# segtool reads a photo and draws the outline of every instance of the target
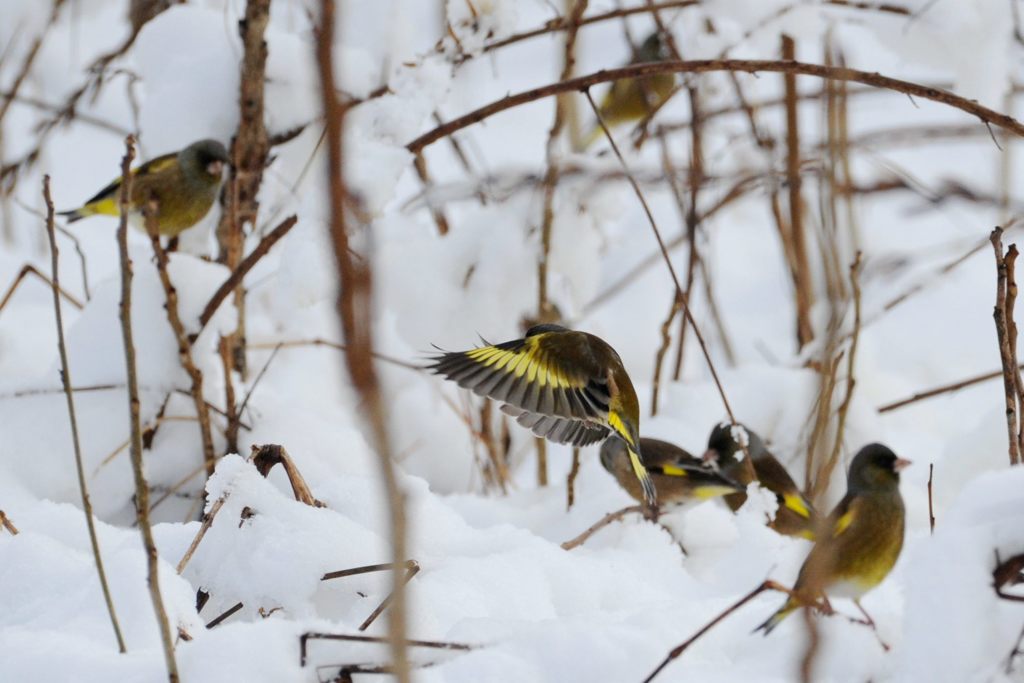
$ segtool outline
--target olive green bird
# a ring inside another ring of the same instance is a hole
[[[541,324],[528,329],[525,338],[477,348],[468,351],[445,353],[435,358],[429,369],[478,394],[502,402],[501,410],[537,435],[557,443],[585,446],[615,436],[626,444],[632,471],[642,487],[645,500],[652,506],[656,504],[655,487],[638,454],[639,403],[634,388],[619,356],[610,345],[594,335],[551,324]]]
[[[641,438],[639,444],[641,461],[656,486],[659,504],[679,504],[692,501],[705,500],[733,493],[744,491],[744,487],[708,467],[700,460],[685,450],[671,443],[651,438]],[[627,445],[621,439],[608,439],[601,446],[600,459],[603,466],[629,495],[639,502],[644,500],[642,488],[633,471]]]
[[[825,609],[831,611],[827,596],[852,598],[869,623],[873,623],[858,600],[885,579],[900,555],[904,538],[905,508],[899,489],[899,471],[911,463],[898,457],[888,448],[880,444],[870,444],[862,449],[853,460],[848,475],[848,492],[827,518],[819,531],[818,539],[802,566],[792,594],[781,608],[757,629],[769,633],[786,617],[801,606],[811,606],[823,599]]]
[[[775,495],[778,503],[775,519],[768,525],[779,533],[814,540],[814,534],[819,516],[811,502],[804,496],[785,468],[768,450],[759,436],[753,431],[742,426],[723,422],[712,430],[704,458],[705,462],[715,462],[725,476],[744,486],[755,480]],[[746,492],[727,495],[724,500],[733,511],[738,510],[747,500]],[[737,439],[737,433],[746,435],[749,460]]]
[[[641,78],[627,78],[614,81],[604,96],[598,108],[601,119],[609,129],[621,124],[644,119],[664,104],[673,92],[675,84],[675,74],[667,73]],[[669,56],[660,32],[653,32],[635,52],[628,65],[665,61]],[[581,149],[586,149],[603,135],[603,131],[599,123],[595,123],[593,128],[584,139]]]
[[[198,141],[179,151],[154,158],[131,171],[131,193],[129,204],[133,218],[141,219],[143,209],[149,201],[156,201],[156,223],[159,234],[173,238],[196,224],[207,214],[217,197],[221,183],[223,170],[229,159],[226,148],[218,141],[208,139]],[[120,189],[122,180],[119,176],[79,208],[61,213],[70,223],[92,215],[120,216]]]

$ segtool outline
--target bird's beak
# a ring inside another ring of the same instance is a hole
[[[717,466],[718,460],[718,453],[713,449],[707,449],[700,459],[706,464]]]
[[[901,458],[897,458],[893,466],[894,471],[898,472],[912,464],[912,461],[905,459]]]
[[[216,160],[209,163],[206,168],[207,172],[210,176],[214,176],[218,177],[222,175],[224,164],[221,160]]]

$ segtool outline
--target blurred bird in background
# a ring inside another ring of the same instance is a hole
[[[635,390],[619,356],[610,345],[594,335],[551,324],[531,326],[524,338],[460,352],[445,353],[435,358],[429,369],[480,395],[502,402],[501,409],[535,434],[557,443],[585,446],[612,437],[624,441],[633,474],[642,488],[644,499],[652,509],[656,504],[655,487],[639,456],[639,406]]]
[[[785,468],[768,450],[759,435],[745,427],[724,422],[716,426],[709,435],[708,448],[703,461],[716,463],[722,474],[744,486],[755,480],[777,496],[778,508],[774,519],[770,524],[771,528],[782,534],[801,537],[813,540],[819,516],[810,502],[803,494]],[[734,512],[746,502],[746,492],[727,495],[724,500]],[[748,449],[745,453],[740,440],[745,440]]]
[[[852,598],[871,626],[874,622],[859,603],[859,598],[883,581],[897,561],[902,548],[904,537],[905,508],[899,489],[899,472],[910,462],[899,458],[888,448],[880,444],[872,444],[863,448],[854,459],[848,473],[848,492],[823,523],[818,533],[818,539],[802,566],[792,593],[783,606],[757,629],[769,633],[792,612],[802,606],[811,606],[823,598],[825,609],[830,610],[827,596]]]
[[[675,85],[675,74],[667,73],[643,78],[627,78],[613,81],[598,107],[601,119],[610,130],[614,127],[626,123],[639,121],[647,117],[665,103],[672,93]],[[660,33],[656,31],[646,38],[642,44],[636,51],[628,65],[666,61],[670,56]],[[592,128],[583,139],[579,151],[587,149],[604,134],[599,122],[595,122]]]
[[[133,220],[141,227],[145,227],[141,220],[142,212],[148,201],[156,201],[155,221],[159,234],[173,238],[199,222],[209,211],[217,197],[222,180],[224,167],[229,161],[227,149],[217,140],[206,139],[198,141],[179,151],[154,158],[131,171],[131,193],[129,204]],[[93,215],[120,216],[120,190],[122,178],[118,177],[83,204],[80,208],[59,213],[71,223]]]

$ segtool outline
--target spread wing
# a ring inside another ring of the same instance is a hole
[[[607,377],[591,359],[585,336],[574,333],[538,333],[524,339],[486,346],[463,352],[446,353],[436,358],[431,370],[478,394],[503,403],[502,410],[539,436],[561,443],[583,446],[602,440],[611,432],[608,426],[610,396]]]

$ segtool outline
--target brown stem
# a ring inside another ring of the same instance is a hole
[[[846,67],[829,67],[817,64],[780,60],[746,60],[717,59],[709,60],[668,61],[636,64],[614,69],[605,69],[586,75],[509,95],[435,128],[410,142],[406,148],[414,153],[451,134],[510,108],[569,91],[583,91],[597,84],[628,78],[647,77],[668,73],[702,73],[722,71],[788,73],[856,82],[901,93],[946,105],[974,116],[984,122],[1024,136],[1024,124],[1011,117],[945,90]]]
[[[132,184],[131,164],[135,155],[133,135],[126,138],[126,152],[122,161],[122,179],[119,200],[120,218],[117,236],[119,251],[121,278],[120,318],[126,367],[127,389],[129,405],[130,443],[130,458],[134,477],[135,491],[136,519],[142,537],[147,563],[147,584],[159,628],[169,683],[178,683],[179,677],[174,653],[173,634],[160,590],[158,575],[159,569],[159,560],[149,517],[149,487],[145,477],[142,456],[142,436],[140,422],[140,405],[131,314],[131,288],[133,276],[132,263],[129,256],[127,234]]]
[[[95,527],[95,519],[88,490],[80,443],[69,363],[66,348],[61,303],[61,290],[59,284],[59,251],[57,246],[54,219],[54,208],[50,192],[50,175],[43,175],[43,194],[46,207],[46,227],[51,254],[53,304],[55,314],[59,354],[61,365],[61,377],[67,405],[79,489],[91,547],[101,588],[119,651],[125,653],[126,649],[107,579]]]
[[[902,399],[880,406],[876,409],[878,413],[883,413],[898,409],[916,402],[932,398],[936,396],[954,392],[980,383],[1001,377],[1003,374],[1003,370],[998,370],[965,379],[917,393],[907,398]],[[1024,369],[1024,366],[1018,366],[1019,370]]]
[[[674,294],[668,315],[660,327],[661,343],[656,353],[652,384],[651,417],[657,415],[658,410],[660,383],[663,362],[671,343],[671,336],[670,331],[671,325],[681,308],[681,298]]]
[[[600,520],[579,535],[561,544],[563,550],[571,550],[583,544],[598,531],[612,523],[623,518],[627,515],[633,513],[644,514],[646,507],[639,505],[632,505],[607,514]]]
[[[343,136],[345,109],[337,99],[334,71],[335,0],[321,0],[321,24],[317,30],[316,55],[319,71],[326,129],[325,144],[327,152],[330,212],[330,230],[340,281],[338,304],[349,377],[362,401],[362,411],[371,431],[371,443],[378,457],[388,505],[393,562],[403,562],[406,556],[406,533],[404,495],[399,486],[392,459],[382,397],[373,359],[372,320],[372,282],[368,259],[355,259],[350,248],[346,214],[347,192],[344,173]],[[399,683],[410,683],[410,669],[406,639],[406,597],[402,577],[396,573],[393,578],[393,603],[388,622],[392,661],[395,677]]]
[[[846,355],[847,367],[846,390],[837,412],[837,421],[832,449],[828,459],[818,471],[814,486],[811,492],[812,499],[820,499],[831,480],[831,476],[840,459],[848,413],[856,384],[855,371],[856,356],[861,326],[861,291],[859,281],[861,266],[861,252],[857,252],[849,270],[854,312],[853,330],[849,349]]]
[[[567,511],[571,509],[575,501],[575,484],[580,468],[580,447],[573,447],[572,452],[572,463],[571,468],[567,477]]]
[[[166,252],[160,243],[160,238],[156,221],[156,207],[154,202],[150,202],[145,212],[145,222],[156,259],[156,265],[159,277],[165,296],[165,309],[168,321],[176,339],[179,361],[190,380],[190,394],[193,400],[199,426],[203,458],[205,464],[207,477],[212,476],[215,468],[216,457],[210,422],[210,417],[203,394],[203,375],[196,365],[191,354],[192,348],[179,313],[177,292],[170,278],[168,270],[169,260]]]
[[[0,310],[2,312],[22,282],[24,278],[31,274],[35,276],[52,287],[53,282],[33,266],[29,264],[25,264],[21,269],[16,277],[3,296],[0,300]],[[83,308],[83,304],[75,297],[67,292],[62,288],[58,287],[58,294],[66,299],[71,305],[80,310]]]
[[[235,267],[228,278],[217,290],[203,309],[199,319],[199,332],[195,335],[196,337],[209,322],[223,301],[240,285],[246,274],[268,253],[270,249],[292,229],[297,222],[297,217],[293,215],[285,219],[271,231],[265,235],[253,251]]]
[[[764,582],[737,601],[696,632],[693,636],[671,650],[657,667],[644,679],[642,683],[650,683],[675,659],[682,655],[691,645],[731,614],[760,594],[768,590],[781,590],[788,593],[789,591],[770,580]]]
[[[813,292],[810,275],[805,233],[803,225],[803,203],[801,193],[802,184],[797,99],[796,73],[787,70],[784,74],[787,130],[786,140],[787,150],[787,181],[790,216],[789,231],[795,268],[793,275],[797,319],[796,324],[798,348],[802,348],[814,337],[810,319],[810,310],[813,303]],[[785,62],[795,63],[795,44],[791,37],[783,35],[782,40],[782,57]]]
[[[935,526],[935,520],[933,504],[933,485],[934,463],[929,463],[929,476],[927,484],[928,502],[928,510],[930,529],[930,531],[933,535]]]
[[[417,153],[414,158],[413,163],[414,168],[424,188],[424,192],[429,192],[433,184],[423,153]],[[448,220],[440,206],[432,205],[430,210],[438,230],[439,235],[444,236],[448,234],[450,227]]]
[[[1011,465],[1020,463],[1021,457],[1018,435],[1018,399],[1016,366],[1013,362],[1014,353],[1010,350],[1007,314],[1007,270],[1009,255],[1004,256],[1001,237],[1003,229],[996,227],[989,236],[995,252],[997,267],[997,285],[996,304],[993,312],[1002,367],[1005,401],[1005,414],[1009,444],[1008,450]],[[1016,252],[1015,247],[1011,246],[1011,251]]]
[[[0,529],[5,529],[13,535],[17,535],[19,532],[16,527],[2,510],[0,510]]]
[[[307,632],[300,635],[300,665],[305,667],[307,656],[307,641],[312,640],[335,640],[349,642],[374,643],[382,644],[389,643],[388,639],[376,636],[335,634],[312,632]],[[403,647],[421,647],[439,649],[467,651],[472,650],[473,646],[460,643],[409,639],[402,642]]]
[[[200,528],[187,550],[179,562],[176,568],[176,572],[180,575],[182,573],[195,552],[198,546],[209,530],[216,516],[223,506],[229,493],[215,501],[208,512],[204,514]]]
[[[733,424],[737,423],[703,336],[691,313],[686,292],[682,288],[651,210],[634,176],[630,173],[627,165],[588,90],[584,90],[584,94],[588,101],[598,122],[614,153],[625,172],[632,188],[641,204],[653,232],[675,288],[676,294],[682,306],[683,313],[689,320],[702,351],[719,394],[730,420]]]

